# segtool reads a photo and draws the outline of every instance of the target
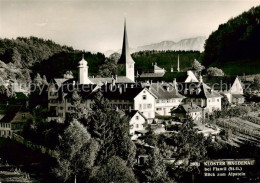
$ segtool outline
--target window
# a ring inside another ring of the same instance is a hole
[[[215,102],[215,98],[214,99],[213,97],[212,102]]]
[[[217,99],[217,102],[219,102],[219,99]]]
[[[162,110],[162,108],[156,108],[157,112],[158,111]]]
[[[139,124],[136,124],[136,128],[139,128]]]
[[[152,108],[152,104],[147,104],[147,108],[149,109]]]
[[[210,102],[210,100],[207,101]]]
[[[145,95],[143,95],[143,100],[146,100],[147,96]]]
[[[136,116],[136,120],[139,120],[139,116]]]
[[[142,104],[139,104],[139,110],[143,109],[142,108]]]

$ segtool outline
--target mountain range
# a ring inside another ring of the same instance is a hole
[[[130,52],[132,53],[140,51],[149,50],[158,50],[156,51],[168,50],[177,51],[182,50],[186,51],[191,50],[196,51],[200,51],[200,52],[204,51],[204,45],[207,38],[203,36],[198,37],[185,39],[183,39],[177,42],[171,41],[162,41],[158,43],[153,43],[148,45],[140,46],[136,47],[138,48],[130,48]],[[115,52],[120,53],[121,53],[121,49],[120,49],[116,51],[114,50],[109,50],[104,53],[107,57],[108,56]]]

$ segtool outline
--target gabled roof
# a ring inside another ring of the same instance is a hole
[[[28,118],[30,118],[33,116],[28,112],[21,112],[22,106],[14,106],[10,107],[7,111],[6,114],[0,121],[0,123],[19,123],[26,122]]]
[[[166,72],[164,73],[142,73],[137,79],[142,81],[147,80],[153,80],[155,82],[159,81],[172,82],[175,78],[177,82],[185,82],[185,81],[187,78],[188,77],[187,72]]]
[[[138,112],[146,121],[146,118],[140,111],[136,110],[129,110],[131,111],[127,110],[126,109],[125,114],[131,118],[134,117]]]
[[[107,86],[103,86],[102,88],[101,86],[102,93],[105,98],[116,100],[133,100],[138,94],[142,92],[145,88],[137,87],[139,88],[131,88],[129,87],[125,88],[113,87],[110,91],[109,87],[110,88],[108,85],[108,90],[102,89]]]
[[[156,65],[154,65],[154,70],[164,70],[164,69]]]
[[[203,80],[205,84],[206,82],[209,86],[214,87],[214,90],[228,91],[233,85],[237,77],[238,78],[237,76],[236,76],[205,76],[207,77],[203,77]]]
[[[52,80],[50,81],[57,85],[58,88],[66,81],[69,79],[61,78],[55,78]]]
[[[181,98],[185,98],[184,96],[180,95],[178,91],[175,89],[173,85],[166,83],[152,83],[151,85],[150,83],[151,91],[152,93],[157,96],[158,99],[164,99]]]
[[[210,88],[209,86],[204,83],[178,83],[179,93],[189,98],[209,98],[222,97],[219,93]]]
[[[202,112],[202,108],[198,106],[195,104],[183,104],[185,105],[180,105],[172,112],[177,113],[182,113],[197,112]]]

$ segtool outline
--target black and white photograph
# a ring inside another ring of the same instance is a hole
[[[0,0],[0,183],[260,183],[260,0]]]

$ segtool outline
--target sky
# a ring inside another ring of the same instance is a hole
[[[260,5],[260,0],[167,0],[104,0],[23,0],[0,0],[0,38],[10,38],[34,36],[52,40],[60,44],[71,46],[76,49],[104,52],[108,50],[115,50],[120,49],[122,44],[124,17],[126,18],[129,43],[132,48],[158,42],[168,40],[177,42],[182,39],[200,36],[209,36],[221,24],[249,9],[254,6]]]

